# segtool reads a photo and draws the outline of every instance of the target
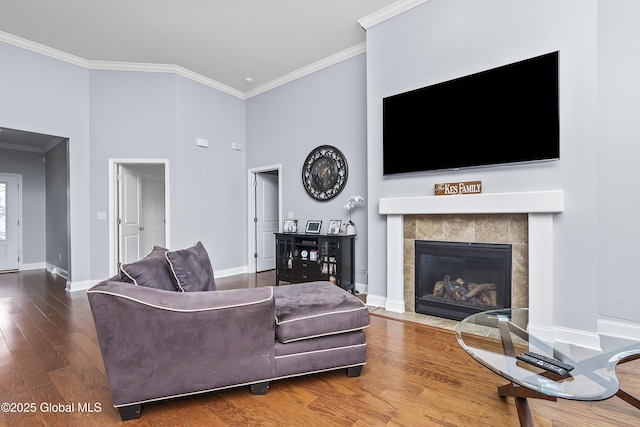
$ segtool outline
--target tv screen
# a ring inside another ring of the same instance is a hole
[[[559,159],[558,51],[540,56],[389,97],[383,99],[383,173],[387,175],[403,173],[449,169]]]

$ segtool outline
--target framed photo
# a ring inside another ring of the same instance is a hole
[[[311,220],[307,221],[305,233],[310,234],[319,234],[321,229],[322,221],[320,220]]]
[[[283,233],[297,233],[297,226],[298,220],[294,219],[285,219],[283,225]]]
[[[328,229],[327,234],[330,235],[339,235],[342,221],[340,220],[330,220]]]

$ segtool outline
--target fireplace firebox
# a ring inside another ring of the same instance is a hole
[[[416,240],[415,245],[415,312],[456,320],[461,320],[470,315],[481,311],[511,307],[511,270],[512,249],[510,244],[475,243],[471,242],[451,242]]]

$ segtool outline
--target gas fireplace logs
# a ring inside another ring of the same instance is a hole
[[[479,284],[470,282],[466,282],[461,278],[451,281],[449,275],[445,275],[443,280],[435,283],[433,290],[433,297],[462,302],[472,305],[479,305],[493,307],[497,307],[497,300],[496,285],[493,283],[483,283]]]

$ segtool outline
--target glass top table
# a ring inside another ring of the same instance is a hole
[[[603,400],[617,395],[640,410],[640,401],[619,388],[619,383],[615,373],[617,363],[640,358],[640,341],[593,333],[585,333],[586,339],[578,339],[570,343],[568,339],[559,340],[550,328],[538,327],[534,321],[539,313],[524,309],[505,309],[481,312],[472,315],[459,322],[455,331],[458,342],[467,353],[483,365],[512,383],[498,389],[501,396],[511,396],[515,398],[521,425],[533,425],[526,400],[527,396],[553,400],[560,398],[587,401]],[[516,359],[516,355],[530,351],[560,360],[575,367],[564,377]]]

